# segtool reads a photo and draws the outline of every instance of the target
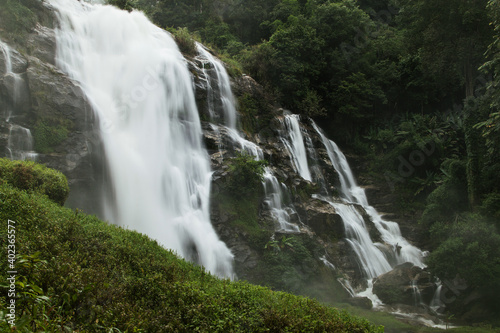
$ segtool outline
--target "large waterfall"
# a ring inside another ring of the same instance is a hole
[[[106,217],[114,223],[143,232],[188,259],[199,263],[213,273],[223,277],[232,277],[232,254],[214,231],[209,217],[209,199],[211,176],[209,159],[201,141],[202,131],[193,91],[192,82],[186,63],[171,36],[151,23],[142,13],[122,11],[110,6],[95,5],[73,0],[49,0],[58,12],[60,27],[56,32],[58,66],[75,80],[80,83],[98,118],[110,179],[111,188],[106,203]]]

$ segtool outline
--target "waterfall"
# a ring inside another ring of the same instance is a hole
[[[21,97],[20,95],[21,87],[23,80],[21,76],[13,71],[11,51],[10,47],[7,44],[0,40],[0,49],[3,54],[5,61],[5,70],[4,77],[10,77],[13,81],[12,90],[13,107],[15,108],[19,102]],[[6,115],[6,121],[9,122],[13,114],[13,110],[7,110]]]
[[[12,160],[36,160],[37,155],[33,150],[33,138],[29,129],[11,122],[11,119],[13,115],[13,110],[7,110],[6,120],[9,124],[9,132],[7,144],[8,157]],[[4,76],[6,77],[10,76],[13,80],[13,96],[14,109],[20,98],[19,93],[23,78],[18,74],[13,72],[11,53],[10,47],[7,44],[0,40],[0,49],[3,54],[5,62],[5,72]]]
[[[18,125],[10,124],[8,140],[7,149],[9,153],[8,157],[12,160],[29,160],[36,161],[38,154],[34,152],[33,147],[33,139],[30,130],[24,127]]]
[[[410,262],[417,266],[424,267],[423,259],[425,253],[409,243],[402,236],[397,223],[383,220],[376,210],[369,205],[364,190],[356,184],[354,177],[345,156],[334,142],[328,139],[313,121],[314,130],[319,134],[328,153],[329,158],[338,174],[341,187],[341,192],[344,202],[339,203],[326,199],[336,210],[341,217],[344,223],[349,244],[351,245],[367,278],[371,279],[391,270],[396,265],[406,262]],[[380,234],[385,244],[374,243],[371,239],[363,218],[354,205],[359,205],[367,212]]]
[[[231,277],[233,256],[224,243],[220,241],[211,224],[209,213],[209,200],[211,177],[209,157],[203,146],[201,125],[195,101],[191,78],[187,65],[176,44],[169,34],[152,24],[143,13],[135,11],[129,13],[110,6],[88,4],[82,1],[49,0],[56,9],[61,27],[56,31],[57,51],[57,65],[72,78],[80,83],[98,118],[111,184],[110,192],[105,201],[105,216],[112,222],[145,233],[185,258],[197,262],[213,273],[223,277]]]
[[[429,304],[430,309],[436,313],[441,313],[445,307],[445,305],[442,301],[441,299],[442,295],[442,288],[443,286],[440,280],[436,282],[437,287],[432,299],[430,305]]]
[[[216,74],[217,85],[220,92],[219,96],[215,96],[213,90],[213,86],[211,82],[211,76],[207,73],[207,69],[203,66],[203,71],[205,75],[205,79],[207,84],[207,98],[209,106],[209,110],[211,115],[215,113],[213,109],[217,97],[220,98],[224,115],[225,125],[231,129],[236,129],[237,122],[236,101],[232,92],[231,87],[230,80],[226,70],[225,70],[224,66],[219,60],[214,58],[210,52],[205,47],[199,43],[195,43],[199,54],[198,58],[204,65],[206,64],[212,67]]]
[[[288,205],[284,204],[284,193],[288,193],[288,189],[284,184],[280,183],[272,171],[270,167],[264,167],[264,180],[263,184],[265,192],[265,202],[268,206],[274,219],[278,222],[279,227],[278,231],[291,232],[299,232],[299,227],[291,222],[291,215],[299,216],[291,203]],[[240,148],[243,151],[258,160],[264,160],[264,155],[262,149],[256,144],[241,137],[236,130],[227,129],[230,137],[234,144]]]
[[[292,165],[294,166],[296,172],[300,174],[301,177],[308,181],[312,181],[311,173],[308,165],[306,149],[304,144],[304,140],[302,135],[299,123],[300,118],[298,115],[290,114],[286,114],[283,122],[287,133],[287,135],[281,137],[282,142],[284,143],[290,153]]]
[[[284,184],[280,183],[274,175],[269,167],[266,166],[264,176],[265,181],[264,186],[266,194],[266,198],[265,201],[271,209],[271,213],[275,220],[279,223],[280,231],[291,232],[299,232],[299,227],[291,222],[291,215],[298,215],[293,205],[284,205],[284,194],[288,192],[288,188]]]
[[[203,45],[197,43],[197,49],[199,54],[196,58],[202,63],[205,85],[207,92],[207,102],[212,121],[220,118],[215,111],[214,106],[219,98],[222,103],[222,108],[224,112],[224,125],[219,125],[224,127],[229,137],[235,146],[244,151],[258,160],[264,160],[264,155],[261,148],[254,143],[243,138],[237,130],[237,121],[236,100],[232,92],[228,73],[221,62],[214,57]],[[271,167],[265,167],[264,180],[263,184],[265,192],[265,202],[268,206],[274,219],[278,222],[279,227],[278,231],[291,232],[299,232],[299,227],[291,222],[291,215],[298,216],[292,204],[286,205],[284,202],[288,189],[284,184],[280,183],[272,171]],[[215,70],[215,81],[210,75],[207,68]],[[212,128],[216,127],[215,131],[219,131],[219,126],[211,124]],[[214,93],[217,89],[218,93]]]
[[[0,39],[0,50],[2,51],[5,61],[5,74],[13,73],[12,72],[12,65],[10,53],[10,49],[8,45],[2,41]]]

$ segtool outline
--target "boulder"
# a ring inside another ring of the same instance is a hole
[[[429,304],[433,297],[435,289],[435,285],[431,280],[431,276],[429,272],[411,263],[405,263],[395,267],[393,270],[381,275],[374,280],[373,291],[385,304],[404,304],[413,306],[417,306],[422,303]]]
[[[311,199],[303,205],[307,216],[307,221],[306,223],[319,237],[328,239],[333,241],[341,239],[345,237],[345,231],[342,219],[337,213],[334,207],[326,202],[316,199],[311,198]]]

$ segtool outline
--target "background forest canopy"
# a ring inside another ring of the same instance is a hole
[[[135,8],[142,10],[158,25],[177,33],[178,38],[186,38],[186,32],[215,49],[226,62],[256,79],[277,102],[293,112],[315,118],[336,141],[367,158],[370,172],[395,193],[401,210],[419,220],[418,228],[423,245],[432,251],[428,265],[439,277],[469,276],[469,285],[487,292],[492,301],[488,306],[496,307],[495,297],[500,296],[500,237],[497,232],[500,222],[500,117],[499,108],[500,56],[499,50],[500,6],[497,1],[477,0],[335,0],[187,0],[109,0],[114,4],[128,10]]]

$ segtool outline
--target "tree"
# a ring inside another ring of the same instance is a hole
[[[486,8],[487,0],[456,0],[438,1],[416,0],[401,0],[400,23],[407,27],[408,36],[415,50],[421,55],[422,61],[432,78],[439,81],[444,94],[456,94],[455,87],[463,87],[463,92],[458,94],[460,99],[472,96],[474,92],[474,87],[479,65],[483,63],[483,55],[491,39],[492,33]]]

